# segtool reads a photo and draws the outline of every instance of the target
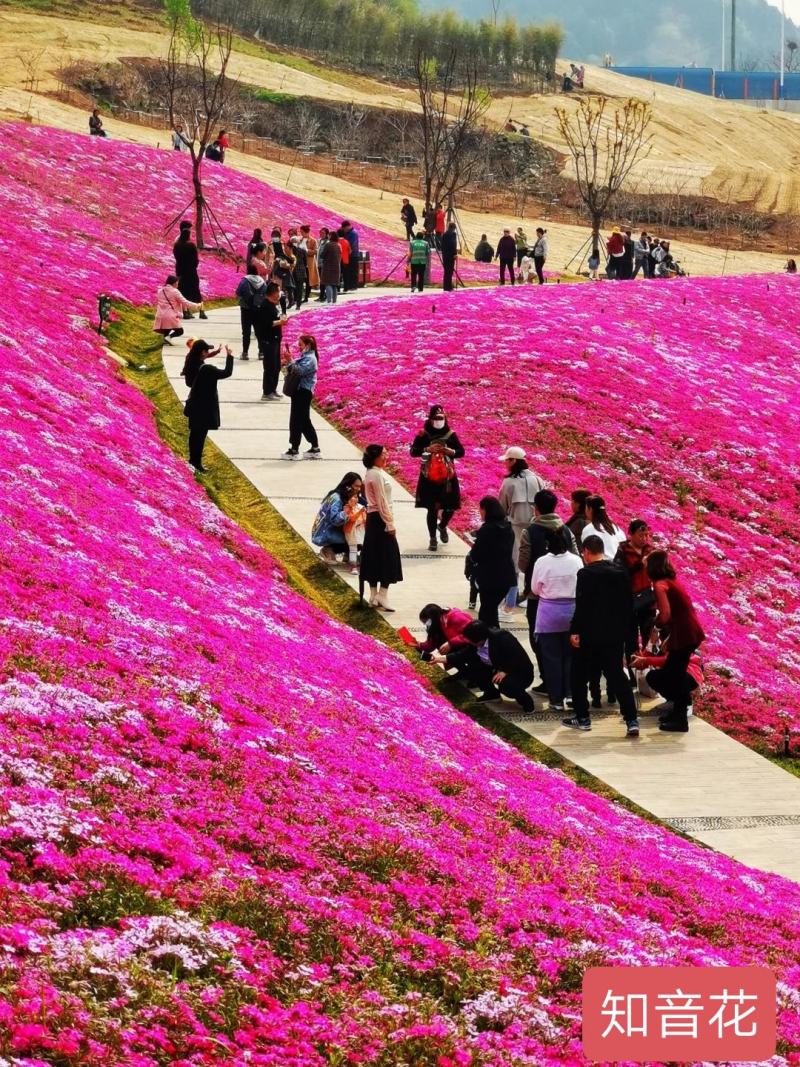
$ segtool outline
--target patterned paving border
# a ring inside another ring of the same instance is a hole
[[[690,834],[697,834],[705,831],[745,829],[773,826],[800,826],[800,814],[795,815],[768,815],[734,816],[680,817],[672,818],[666,817],[662,820],[677,829]]]

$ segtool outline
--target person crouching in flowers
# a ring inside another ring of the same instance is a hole
[[[388,587],[403,580],[400,551],[397,543],[395,521],[393,511],[391,481],[384,470],[387,460],[387,452],[382,444],[370,444],[363,455],[363,463],[367,471],[364,481],[364,487],[367,504],[367,520],[360,569],[360,594],[363,600],[364,585],[368,584],[370,588],[369,605],[386,611],[395,611],[388,603]]]
[[[177,287],[178,277],[174,274],[169,274],[164,283],[157,291],[157,303],[153,331],[161,334],[164,339],[164,343],[168,345],[172,344],[171,338],[182,336],[184,331],[181,325],[184,311],[192,312],[202,310],[202,303],[195,303],[186,299]]]
[[[449,427],[444,409],[441,405],[433,405],[421,432],[415,437],[410,450],[411,456],[423,458],[417,485],[415,507],[426,509],[430,551],[437,551],[437,528],[443,545],[449,542],[448,525],[455,511],[460,508],[460,488],[453,460],[464,457],[464,449],[454,431]]]
[[[353,471],[345,475],[337,486],[327,494],[323,500],[312,528],[312,543],[321,548],[320,557],[329,563],[334,563],[338,554],[345,552],[348,556],[351,573],[358,573],[357,561],[359,548],[363,544],[366,521],[366,501],[363,495],[363,481],[361,476]]]
[[[233,372],[233,355],[229,347],[225,345],[226,361],[224,371],[205,362],[220,353],[221,346],[215,349],[203,339],[190,339],[187,343],[189,350],[181,373],[190,389],[183,411],[189,422],[189,462],[199,472],[206,473],[201,461],[208,430],[219,428],[221,422],[217,384],[219,380],[230,377]]]

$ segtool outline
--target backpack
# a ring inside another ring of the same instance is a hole
[[[266,300],[266,285],[262,285],[256,288],[248,280],[248,287],[250,291],[248,299],[249,308],[253,310],[260,310],[265,306]]]
[[[430,454],[423,464],[421,473],[430,483],[441,484],[451,480],[454,475],[454,468],[451,458],[442,452],[436,452]],[[436,439],[441,443],[445,443],[453,431],[449,431],[444,437]]]

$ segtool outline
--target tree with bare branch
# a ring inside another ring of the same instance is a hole
[[[648,132],[651,119],[651,106],[642,100],[630,99],[609,113],[609,101],[604,97],[588,96],[577,99],[575,112],[569,113],[564,106],[555,108],[560,130],[574,163],[578,192],[591,219],[593,252],[597,253],[600,246],[600,230],[612,204],[637,161],[646,158],[652,147],[652,137]]]
[[[481,121],[490,104],[490,96],[478,64],[471,59],[461,60],[455,48],[441,64],[420,48],[414,58],[414,71],[421,108],[417,120],[417,138],[422,176],[422,191],[426,204],[445,203],[451,217],[456,194],[472,181],[479,171],[486,151]]]
[[[192,17],[189,0],[164,0],[169,32],[167,53],[157,73],[163,92],[170,128],[175,132],[180,124],[188,144],[192,165],[193,206],[195,219],[195,237],[198,248],[204,248],[204,223],[208,206],[203,193],[202,166],[206,151],[233,98],[237,82],[227,74],[232,47],[232,30],[224,26],[210,27]]]

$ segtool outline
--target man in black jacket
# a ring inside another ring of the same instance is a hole
[[[451,222],[442,238],[441,255],[443,267],[443,280],[442,287],[444,291],[453,291],[453,278],[458,250],[458,242],[457,227],[455,222]]]
[[[407,198],[403,198],[400,214],[402,220],[405,226],[407,240],[410,241],[414,238],[414,228],[418,222],[416,211]]]
[[[467,625],[462,635],[474,648],[463,671],[484,689],[478,700],[483,701],[498,699],[501,694],[515,699],[526,713],[534,710],[533,700],[526,689],[533,683],[534,672],[532,662],[517,638],[509,632],[477,620]]]
[[[639,726],[634,698],[623,668],[624,647],[632,610],[632,597],[627,574],[620,567],[605,559],[603,541],[597,535],[591,535],[583,541],[582,555],[586,566],[577,575],[575,610],[570,629],[573,650],[571,682],[574,716],[562,720],[563,725],[582,730],[592,729],[586,689],[589,679],[601,671],[605,674],[608,684],[618,696],[621,712],[626,724],[628,737],[639,736]]]
[[[511,285],[515,285],[515,275],[514,270],[516,259],[516,244],[514,239],[511,235],[510,229],[506,228],[503,232],[503,236],[499,239],[495,255],[495,259],[499,260],[500,266],[500,285],[505,285],[506,270],[508,270]]]

